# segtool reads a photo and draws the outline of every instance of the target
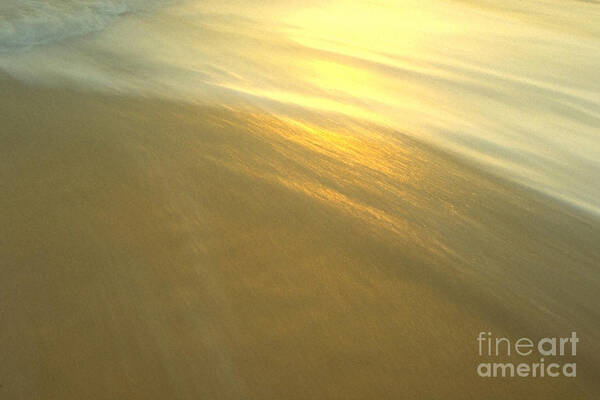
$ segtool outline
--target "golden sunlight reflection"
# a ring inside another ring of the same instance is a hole
[[[349,105],[331,98],[314,96],[299,93],[276,90],[265,90],[253,87],[249,88],[240,86],[225,84],[217,84],[218,86],[241,93],[287,104],[299,105],[308,109],[317,110],[324,112],[339,113],[351,117],[363,118],[372,121],[384,122],[383,118],[375,113],[366,110],[357,106]]]
[[[276,115],[285,115],[285,109],[296,107],[316,114],[356,118],[383,125],[477,162],[503,176],[582,207],[600,212],[600,188],[590,187],[589,180],[598,173],[600,145],[597,139],[600,82],[597,78],[600,59],[599,29],[594,22],[600,14],[595,2],[550,0],[539,2],[477,0],[275,1],[185,0],[146,15],[134,15],[68,48],[50,46],[39,52],[20,52],[0,59],[1,68],[28,81],[71,82],[110,91],[135,92],[205,104],[237,105],[246,102],[263,108]]]
[[[362,222],[369,229],[378,235],[386,232],[423,245],[437,243],[434,238],[424,239],[406,217],[411,209],[421,209],[424,205],[415,194],[415,188],[431,193],[440,193],[449,188],[437,186],[432,177],[427,155],[424,151],[376,125],[360,123],[340,125],[325,121],[298,120],[292,117],[275,117],[255,113],[250,117],[239,115],[245,121],[243,127],[270,144],[274,152],[269,158],[252,158],[251,163],[241,150],[235,150],[227,158],[213,159],[229,168],[289,189],[323,203],[327,206]],[[429,250],[437,253],[443,246],[439,243]],[[444,206],[442,211],[452,208]]]

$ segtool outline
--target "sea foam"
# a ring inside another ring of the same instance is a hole
[[[26,0],[9,0],[0,5],[0,52],[10,52],[29,49],[34,46],[41,45],[102,30],[110,24],[121,15],[157,7],[171,0]]]

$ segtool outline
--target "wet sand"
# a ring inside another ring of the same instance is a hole
[[[593,399],[600,393],[599,370],[600,220],[500,179],[408,138],[372,125],[291,111],[278,119],[258,110],[239,110],[26,86],[2,79],[0,106],[0,265],[1,327],[0,398],[11,399],[506,399]],[[481,330],[510,338],[579,335],[578,378],[520,378],[486,379],[477,376],[477,335]]]

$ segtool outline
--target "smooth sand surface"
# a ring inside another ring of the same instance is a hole
[[[278,119],[256,110],[238,110],[25,86],[3,79],[0,103],[0,399],[219,399],[588,399],[598,398],[599,344],[600,222],[559,203],[490,176],[427,147],[377,127],[348,122],[342,126],[333,119],[310,120],[299,112]],[[478,378],[477,336],[480,330],[511,338],[579,334],[577,378]]]

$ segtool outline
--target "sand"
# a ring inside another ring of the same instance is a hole
[[[275,117],[256,109],[235,109],[22,85],[5,78],[0,85],[0,257],[1,330],[0,399],[289,399],[593,399],[600,393],[600,384],[594,378],[599,368],[600,221],[566,205],[497,178],[437,150],[380,127],[325,117],[317,119],[297,110]],[[570,335],[574,330],[582,340],[576,357],[578,378],[478,378],[477,336],[482,330],[510,338]]]

